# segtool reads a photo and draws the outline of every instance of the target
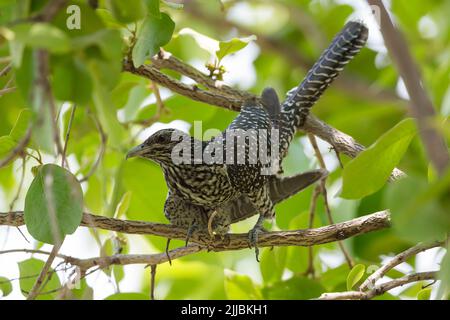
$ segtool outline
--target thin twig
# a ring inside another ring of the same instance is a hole
[[[48,2],[46,6],[44,7],[40,13],[32,17],[30,20],[38,22],[47,22],[53,19],[56,15],[63,7],[66,4],[67,0],[53,0],[49,2]]]
[[[24,137],[20,140],[16,147],[5,157],[1,160],[0,161],[0,168],[1,168],[6,165],[11,161],[15,159],[15,158],[23,153],[31,138],[32,128],[32,126],[29,126],[26,132]]]
[[[155,282],[156,270],[157,266],[158,265],[154,264],[152,265],[151,266],[151,272],[150,289],[150,298],[151,300],[155,300],[154,290],[155,288]]]
[[[72,107],[67,130],[64,144],[63,153],[62,151],[61,167],[64,167],[66,158],[66,153],[69,139],[72,125],[76,109],[77,105],[75,103]]]
[[[414,61],[407,44],[399,29],[395,27],[382,1],[380,0],[367,0],[370,5],[375,6],[379,9],[380,17],[379,24],[383,38],[391,56],[398,69],[399,73],[403,80],[411,101],[410,106],[411,111],[415,118],[418,125],[420,136],[427,152],[428,157],[440,176],[444,174],[450,163],[450,155],[444,137],[440,135],[437,129],[433,127],[432,122],[436,114],[434,107],[423,85],[418,67]]]
[[[392,258],[389,262],[385,264],[369,276],[359,287],[360,291],[363,291],[374,286],[378,280],[382,278],[385,274],[396,266],[404,262],[409,258],[416,255],[421,252],[437,247],[441,246],[445,243],[442,241],[436,241],[432,242],[426,243],[421,243],[406,250]]]
[[[34,300],[40,292],[41,286],[43,282],[47,275],[51,265],[55,258],[62,244],[63,243],[57,243],[59,244],[54,245],[50,254],[48,258],[34,284],[30,292],[27,297],[27,300]]]
[[[83,178],[79,179],[80,184],[81,183],[86,181],[94,174],[103,158],[106,149],[107,137],[100,123],[95,114],[91,113],[93,119],[100,136],[100,148],[96,159],[89,171]]]
[[[16,90],[16,87],[6,87],[8,88],[1,89],[0,92],[0,97],[7,93],[12,92]]]
[[[320,190],[318,185],[314,189],[313,194],[311,200],[309,211],[309,221],[308,228],[313,228],[314,224],[314,220],[317,203],[318,198],[320,194]],[[306,275],[311,275],[312,278],[316,277],[315,276],[314,263],[314,259],[313,252],[314,248],[312,246],[308,248],[308,266],[306,271],[305,272]]]
[[[21,193],[24,181],[26,169],[26,160],[24,155],[22,158],[21,174],[18,188],[14,197],[10,204],[9,209],[11,211],[13,210],[14,206],[18,199]],[[29,243],[29,241],[25,235],[20,229],[19,227],[16,227],[17,230],[25,240],[25,241]]]
[[[328,201],[326,183],[327,175],[321,179],[319,185],[321,193],[323,197],[325,210],[327,215],[328,220],[330,224],[334,224],[334,220],[332,216],[330,207]],[[308,133],[308,137],[311,144],[315,153],[317,159],[321,168],[322,169],[327,170],[326,165],[318,146],[317,141],[314,135]],[[350,269],[353,267],[353,262],[350,256],[342,242],[338,241],[338,245],[340,248]]]
[[[9,62],[4,68],[0,70],[0,77],[5,75],[11,70],[12,66],[11,62],[10,64]]]
[[[379,296],[395,288],[414,282],[422,281],[427,280],[435,280],[437,276],[438,271],[433,271],[427,272],[416,273],[375,286],[374,288],[370,290],[365,292],[361,291],[351,291],[331,293],[325,293],[320,296],[317,300],[364,300],[371,299],[377,296]]]

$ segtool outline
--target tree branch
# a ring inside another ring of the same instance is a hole
[[[177,93],[185,96],[193,100],[223,107],[229,109],[239,111],[242,99],[235,99],[225,95],[203,90],[195,86],[186,84],[172,78],[162,73],[155,67],[151,65],[142,65],[136,69],[131,61],[126,60],[123,64],[123,70],[145,77]]]
[[[403,262],[404,262],[409,258],[416,255],[421,252],[437,247],[441,246],[445,243],[441,241],[434,241],[436,242],[425,243],[421,243],[415,246],[410,248],[394,257],[387,263],[378,269],[372,274],[360,285],[359,289],[362,291],[366,290],[369,288],[374,287],[375,283],[384,276],[387,272]]]
[[[214,80],[199,70],[183,62],[174,56],[169,52],[165,51],[161,49],[158,55],[155,55],[152,59],[152,66],[158,69],[167,69],[175,71],[190,78],[198,83],[203,85],[212,91],[214,91],[220,94],[224,94],[235,98],[248,99],[254,99],[255,97],[253,94],[230,87],[218,80]]]
[[[32,288],[27,297],[27,300],[34,300],[38,295],[40,293],[41,287],[55,258],[62,244],[63,243],[59,243],[55,245],[54,245],[43,267]]]
[[[374,288],[366,292],[358,291],[351,291],[331,293],[325,293],[320,296],[317,300],[364,300],[371,299],[397,287],[400,287],[404,285],[409,283],[427,280],[435,280],[437,277],[437,271],[433,271],[427,272],[416,273],[375,286]]]
[[[21,154],[27,146],[31,138],[32,128],[32,126],[29,126],[26,132],[24,137],[20,140],[16,147],[6,156],[2,159],[0,161],[0,168],[7,165],[10,161],[14,160],[17,156]]]
[[[266,232],[261,234],[258,238],[258,247],[284,246],[309,246],[332,242],[345,239],[362,234],[386,228],[390,226],[390,213],[386,210],[357,218],[344,222],[338,223],[314,229],[308,229],[285,231]],[[143,234],[159,236],[167,238],[183,240],[186,238],[186,230],[181,228],[166,224],[138,221],[122,220],[84,213],[81,225],[86,227],[97,228],[131,234]],[[233,250],[237,250],[248,248],[248,234],[229,234],[223,239],[211,239],[208,234],[199,233],[192,236],[191,241],[200,245],[206,246],[210,250],[214,251]],[[12,212],[0,214],[0,225],[16,226],[20,226],[24,224],[23,211]]]
[[[380,13],[380,19],[379,23],[386,46],[389,50],[394,62],[397,66],[400,75],[403,79],[411,101],[410,106],[411,111],[416,119],[419,128],[419,132],[429,158],[436,169],[439,175],[443,175],[450,162],[450,158],[445,140],[433,126],[431,122],[436,114],[435,110],[429,97],[422,84],[420,73],[409,50],[406,42],[399,30],[395,28],[383,3],[381,0],[367,0],[369,4],[378,8]]]
[[[244,249],[248,249],[248,234],[228,234],[224,240],[220,239],[211,240],[207,234],[196,234],[192,236],[190,245],[171,250],[167,253],[147,254],[118,254],[110,256],[81,259],[62,254],[49,252],[40,250],[20,249],[0,251],[0,254],[19,252],[53,255],[72,265],[77,266],[81,269],[81,273],[85,274],[88,269],[95,267],[102,269],[114,265],[142,264],[151,265],[156,265],[205,250],[218,252]],[[389,227],[390,220],[388,211],[383,211],[344,222],[313,229],[271,232],[262,233],[258,239],[258,247],[287,246],[311,246],[340,240]],[[93,215],[84,213],[81,225],[88,227],[133,234],[148,234],[175,239],[184,240],[186,236],[186,230],[169,225],[139,221],[122,220]],[[4,214],[0,214],[0,225],[19,226],[24,224],[23,211],[17,211]]]

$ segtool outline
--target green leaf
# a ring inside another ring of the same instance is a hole
[[[151,57],[157,53],[159,49],[170,41],[175,27],[175,24],[168,14],[162,13],[160,18],[151,15],[146,18],[140,28],[137,40],[132,51],[132,58],[134,66],[138,67],[144,63],[147,58]]]
[[[117,293],[109,296],[104,299],[106,300],[149,300],[149,298],[148,296],[141,293],[135,293],[129,292],[131,293]]]
[[[295,276],[287,280],[278,282],[268,287],[264,287],[262,291],[265,299],[292,300],[303,300],[316,298],[320,296],[326,290],[318,281],[314,280],[301,276]]]
[[[0,277],[0,292],[2,292],[2,296],[5,297],[8,295],[12,292],[12,285],[10,280],[4,277]]]
[[[72,57],[67,57],[56,62],[55,61],[52,83],[54,94],[57,99],[63,101],[71,101],[78,104],[85,104],[90,100],[93,87],[93,82],[89,71],[87,67],[80,59],[76,58],[72,59]]]
[[[35,177],[28,190],[26,196],[24,213],[25,223],[30,234],[37,240],[48,243],[54,244],[58,239],[62,240],[65,235],[73,233],[81,223],[83,204],[83,195],[80,184],[76,178],[68,171],[56,165],[51,164],[47,164],[40,167],[38,173]]]
[[[381,188],[386,182],[390,174],[403,156],[416,132],[416,128],[413,119],[405,119],[399,123],[393,128],[380,137],[377,141],[351,161],[345,166],[343,174],[343,184],[341,197],[349,199],[357,199],[372,194]]]
[[[107,133],[108,131],[108,142],[115,146],[119,146],[123,141],[126,134],[124,129],[118,120],[115,112],[116,108],[113,103],[110,96],[108,91],[101,79],[99,73],[95,73],[94,82],[93,100],[95,109],[99,117],[99,121]]]
[[[356,264],[349,273],[347,277],[347,290],[352,290],[355,285],[361,280],[364,275],[365,271],[365,266],[362,264]]]
[[[149,14],[150,14],[158,18],[160,18],[161,14],[160,11],[160,0],[145,0],[145,2],[146,2]]]
[[[18,117],[14,126],[11,131],[9,136],[15,141],[18,142],[24,137],[29,126],[31,121],[31,118],[33,114],[31,110],[29,109],[22,109]]]
[[[31,102],[31,98],[32,96],[31,92],[34,88],[34,84],[36,65],[36,61],[34,51],[28,48],[24,50],[22,54],[23,58],[20,65],[16,66],[15,73],[17,86],[22,96],[27,102]]]
[[[68,53],[71,49],[71,45],[69,37],[60,29],[47,23],[23,23],[15,26],[8,30],[3,30],[3,34],[9,41],[17,41],[31,48],[36,48],[47,49],[49,52],[57,54]]]
[[[385,206],[391,209],[392,217],[392,223],[393,229],[398,235],[407,240],[413,242],[438,240],[444,238],[446,233],[450,232],[450,225],[449,204],[445,204],[445,199],[448,199],[448,188],[450,185],[450,170],[446,175],[432,183],[428,183],[427,178],[419,178],[411,175],[394,183],[389,184],[385,194]]]
[[[432,291],[431,288],[426,288],[421,290],[420,290],[417,295],[417,299],[420,300],[430,300],[431,292]]]
[[[45,263],[43,260],[32,258],[19,262],[20,283],[20,287],[24,295],[28,295],[32,288]],[[61,285],[58,277],[53,271],[53,269],[49,269],[49,274],[51,275],[41,288],[41,294],[38,295],[36,299],[41,300],[52,300],[59,292],[49,292],[58,289],[62,286]]]
[[[247,300],[262,299],[261,293],[257,285],[253,283],[252,279],[246,275],[240,274],[230,270],[225,270],[225,289],[228,299],[235,300]]]
[[[262,253],[260,263],[260,268],[263,279],[266,284],[275,282],[280,281],[283,274],[286,263],[287,257],[287,247],[275,247],[273,248],[265,248]]]
[[[114,218],[120,218],[124,215],[125,215],[129,208],[132,194],[131,192],[126,192],[122,197],[120,201],[116,207],[116,209],[114,214]]]
[[[16,146],[16,142],[9,136],[1,136],[0,139],[0,159],[4,157],[10,153],[14,148]]]
[[[207,52],[212,56],[216,56],[216,52],[220,49],[219,43],[220,42],[216,40],[200,33],[190,28],[183,28],[177,33],[180,35],[186,35],[192,38],[196,42],[198,46]]]
[[[113,15],[118,21],[126,24],[137,21],[145,17],[147,12],[147,8],[142,0],[129,0],[125,1],[121,0],[109,0],[106,2],[107,8],[111,11]]]
[[[247,46],[250,41],[255,41],[257,36],[253,35],[248,37],[242,38],[232,38],[231,40],[227,41],[220,41],[219,44],[219,50],[216,51],[216,55],[220,62],[220,60],[221,60],[227,55],[231,54],[240,50]]]

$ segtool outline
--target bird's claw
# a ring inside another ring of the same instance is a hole
[[[258,235],[261,233],[265,231],[266,230],[262,227],[257,225],[252,229],[250,230],[248,234],[249,248],[255,247],[256,262],[260,262],[259,257],[259,249],[257,245],[258,239]]]

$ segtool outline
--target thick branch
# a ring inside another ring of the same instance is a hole
[[[390,213],[386,210],[342,222],[314,229],[307,229],[287,231],[266,232],[261,234],[258,238],[258,247],[284,246],[309,246],[327,243],[345,239],[362,234],[386,228],[390,226]],[[159,236],[174,239],[184,240],[186,237],[186,230],[166,224],[138,221],[122,220],[95,215],[84,213],[81,225],[93,228],[97,228],[131,234],[143,234]],[[248,234],[229,234],[223,239],[216,239],[212,240],[208,234],[197,234],[191,237],[191,242],[206,246],[212,251],[237,250],[248,248]],[[19,226],[24,225],[23,212],[21,211],[2,214],[0,214],[0,225]]]
[[[229,109],[239,111],[242,99],[235,99],[231,97],[214,92],[206,91],[201,89],[196,86],[186,84],[167,76],[151,65],[143,65],[137,68],[134,67],[132,61],[125,61],[123,65],[124,70],[147,78],[177,93],[185,96],[197,101],[219,106]]]

